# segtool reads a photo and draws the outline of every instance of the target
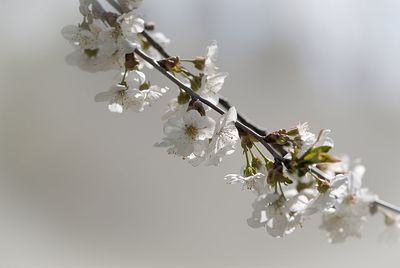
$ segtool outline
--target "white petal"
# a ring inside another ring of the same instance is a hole
[[[108,108],[110,112],[121,113],[123,112],[123,108],[122,105],[121,105],[118,103],[112,103],[108,105]]]
[[[79,45],[79,43],[75,44],[76,40],[74,40],[78,34],[79,30],[79,27],[72,25],[68,25],[64,27],[61,32],[62,36],[67,40],[72,42],[76,45]]]

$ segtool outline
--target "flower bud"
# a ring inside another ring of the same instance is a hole
[[[148,82],[144,82],[141,86],[140,84],[139,90],[141,91],[149,89],[151,85],[149,81],[146,81]]]
[[[137,58],[134,53],[130,53],[125,55],[125,67],[128,71],[132,71],[136,69],[136,68],[139,64],[139,60]]]
[[[244,170],[243,172],[246,177],[252,176],[256,174],[257,174],[257,170],[253,167],[249,166],[247,166]]]
[[[199,111],[200,115],[205,116],[206,114],[203,104],[202,105],[201,101],[197,100],[198,99],[194,100],[192,99],[189,104],[188,111],[193,110]]]
[[[165,69],[172,72],[177,73],[181,71],[180,65],[180,61],[179,57],[168,57],[170,58],[163,59],[158,61],[159,64]]]
[[[290,139],[286,133],[286,131],[284,130],[281,130],[270,133],[266,138],[266,141],[269,143],[281,145],[287,145],[287,144],[290,140]]]
[[[199,69],[197,70],[203,71],[205,67],[205,63],[206,59],[203,57],[197,57],[193,62],[196,69]]]
[[[145,26],[145,30],[148,31],[153,31],[155,28],[155,23],[153,22],[146,22],[144,28]]]
[[[201,88],[202,84],[202,76],[192,76],[190,80],[190,82],[192,90],[197,91]]]

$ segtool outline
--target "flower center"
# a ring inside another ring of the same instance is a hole
[[[96,57],[98,53],[99,49],[85,49],[84,52],[89,58]]]
[[[196,135],[197,137],[198,132],[197,128],[193,127],[195,126],[190,125],[188,126],[186,126],[185,133],[188,136],[193,139],[195,139]]]
[[[348,195],[345,199],[345,202],[350,205],[353,205],[357,203],[357,199],[354,195],[350,194],[352,195]]]

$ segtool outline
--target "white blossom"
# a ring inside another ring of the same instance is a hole
[[[365,172],[365,168],[359,164],[348,175],[348,183],[342,198],[335,203],[334,207],[323,212],[321,229],[328,231],[328,241],[332,243],[343,242],[348,236],[360,237],[363,226],[369,213],[370,204],[375,201],[377,197],[365,188],[361,188],[362,178]]]
[[[166,112],[165,111],[162,117],[162,120],[167,120],[168,118],[175,117],[179,117],[183,116],[183,114],[187,112],[189,104],[189,102],[185,103],[186,104],[181,104],[178,102],[178,98],[173,98],[168,104],[168,108]]]
[[[120,69],[124,68],[125,60],[125,55],[133,52],[136,47],[137,47],[137,43],[131,41],[126,38],[123,34],[119,28],[109,27],[104,30],[99,34],[99,38],[101,41],[102,45],[101,47],[104,52],[112,63],[112,66],[115,66],[114,69]]]
[[[226,179],[227,184],[238,184],[238,183],[242,184],[244,188],[245,188],[252,191],[258,195],[259,195],[266,192],[266,189],[268,189],[268,185],[266,185],[266,175],[262,173],[257,173],[257,174],[250,176],[245,177],[237,174],[229,174],[225,176],[225,181]]]
[[[129,87],[133,88],[137,87],[134,85],[141,85],[145,83],[146,79],[146,75],[141,71],[128,71],[126,74],[124,70],[124,72],[120,72],[114,77],[113,81],[116,83],[120,83],[123,79]]]
[[[336,175],[349,173],[350,171],[350,160],[349,156],[345,155],[339,155],[334,157],[340,161],[333,163],[327,163],[319,164],[318,167],[320,169],[326,174],[328,178],[334,178]],[[358,160],[353,163],[358,163]]]
[[[132,42],[136,42],[136,35],[144,31],[144,20],[136,15],[133,10],[129,12],[124,14],[120,16],[117,20],[121,28],[123,36],[128,40]]]
[[[100,93],[95,96],[95,102],[109,102],[108,109],[112,112],[121,113],[127,109],[131,109],[137,111],[144,111],[144,96],[137,90],[127,89],[126,85],[118,85],[111,87],[109,91]]]
[[[104,38],[105,33],[110,31],[110,29],[105,27],[100,20],[94,20],[92,23],[84,28],[75,26],[67,26],[63,28],[62,35],[75,47],[75,51],[74,51],[66,57],[67,63],[78,67],[85,71],[92,72],[104,71],[119,68],[124,65],[124,57],[114,52],[116,51],[115,41],[108,42]]]
[[[305,214],[310,215],[315,213],[319,211],[322,211],[329,208],[345,195],[346,189],[346,184],[348,180],[347,176],[343,175],[336,175],[332,180],[325,182],[330,186],[324,193],[319,193],[317,197],[311,201],[309,205],[306,210]]]
[[[78,26],[72,25],[68,25],[63,28],[61,32],[64,38],[69,41],[72,45],[77,46],[83,49],[96,49],[98,46],[98,42],[97,38],[94,33],[88,30]]]
[[[358,215],[354,214],[352,210],[348,208],[342,206],[338,209],[330,209],[324,212],[322,218],[322,224],[320,228],[328,232],[328,242],[333,243],[344,242],[348,236],[361,237],[361,232],[365,219],[365,215]]]
[[[164,132],[166,136],[161,143],[155,145],[157,146],[164,147],[169,147],[168,151],[169,153],[178,155],[184,158],[203,154],[205,148],[209,140],[213,136],[215,125],[215,121],[211,118],[207,116],[201,116],[199,112],[195,110],[191,110],[179,117],[172,117],[167,120],[164,125]]]
[[[204,88],[201,90],[199,94],[206,99],[210,101],[214,104],[218,104],[219,99],[218,94],[219,92],[222,88],[226,78],[229,74],[225,72],[223,73],[219,73],[207,76],[206,75]]]
[[[169,89],[168,87],[161,87],[157,85],[151,85],[148,89],[144,89],[140,90],[140,92],[143,96],[144,107],[145,106],[151,106],[163,96]]]
[[[228,112],[223,115],[217,120],[214,133],[212,138],[205,150],[204,155],[197,158],[192,161],[192,165],[196,166],[204,161],[206,165],[213,165],[218,166],[221,162],[224,156],[233,154],[235,150],[237,144],[239,140],[239,134],[237,129],[235,125],[237,118],[237,113],[235,108],[231,107]]]
[[[287,199],[281,195],[276,193],[271,194],[265,194],[259,195],[253,203],[253,212],[251,217],[247,221],[250,227],[255,228],[265,227],[269,234],[274,237],[282,237],[293,232],[297,227],[301,226],[303,219],[303,213],[307,206],[309,201],[305,195],[296,195],[291,198]]]
[[[125,73],[119,74],[116,79],[121,78],[124,84],[119,84],[116,86],[112,87],[109,91],[100,93],[96,95],[95,100],[98,102],[109,102],[109,110],[112,112],[122,113],[125,109],[131,109],[138,112],[142,112],[145,108],[145,107],[150,106],[160,99],[165,92],[169,89],[167,88],[162,88],[156,85],[152,85],[145,89],[139,89],[140,86],[144,84],[145,80],[145,76],[142,72],[138,71],[132,71]]]
[[[218,70],[218,67],[216,66],[218,54],[218,48],[217,41],[214,40],[206,49],[205,62],[204,74],[207,76],[216,74]]]

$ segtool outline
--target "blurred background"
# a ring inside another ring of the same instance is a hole
[[[223,179],[225,174],[238,172],[243,162],[240,151],[225,160],[219,168],[192,167],[178,158],[168,156],[165,150],[153,147],[163,136],[161,116],[169,99],[176,95],[173,91],[156,106],[141,114],[130,112],[119,115],[108,113],[105,104],[94,103],[94,95],[110,87],[114,73],[89,74],[66,64],[64,58],[73,49],[59,34],[63,26],[81,22],[77,0],[39,1],[22,1],[2,0],[0,32],[1,38],[0,67],[0,268],[38,268],[213,267],[334,267],[355,265],[359,267],[398,267],[399,244],[391,246],[377,241],[384,228],[382,217],[370,218],[360,239],[349,239],[345,244],[329,245],[324,233],[319,230],[320,219],[317,215],[293,234],[283,239],[273,239],[262,229],[250,229],[246,222],[254,196],[237,186],[227,186]],[[157,21],[158,28],[173,40],[168,49],[173,54],[186,58],[203,54],[206,46],[214,39],[218,40],[221,50],[219,59],[221,70],[231,73],[222,92],[240,111],[269,130],[290,127],[307,120],[315,132],[323,128],[332,128],[336,153],[346,153],[355,158],[361,158],[368,169],[363,183],[387,201],[400,205],[399,151],[400,147],[400,90],[400,1],[349,0],[321,1],[249,0],[245,1],[213,0],[145,0],[141,12],[146,19]],[[153,72],[154,79],[173,88],[165,79]]]

